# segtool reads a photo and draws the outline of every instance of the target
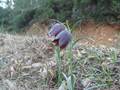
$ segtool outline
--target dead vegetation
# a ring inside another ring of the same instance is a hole
[[[59,87],[56,87],[56,70],[57,72],[56,65],[56,61],[54,55],[55,54],[53,48],[49,47],[50,45],[49,41],[47,40],[46,36],[42,37],[38,36],[24,36],[5,34],[0,34],[0,89],[3,90],[58,90]],[[96,47],[92,45],[86,45],[82,43],[77,43],[72,50],[73,55],[72,64],[74,68],[73,72],[76,76],[77,79],[76,84],[76,89],[74,90],[108,90],[120,90],[120,54],[119,49],[111,48],[107,48],[106,46],[102,45],[98,47]],[[62,70],[66,75],[66,72],[68,68],[67,60],[68,58],[66,57],[67,51],[63,51],[61,56],[62,60]]]
[[[0,44],[1,42],[0,51],[0,71],[0,75],[1,83],[0,87],[9,88],[13,88],[10,90],[13,90],[15,87],[15,90],[18,89],[20,90],[28,88],[26,89],[28,90],[29,89],[38,88],[39,85],[39,88],[45,87],[49,87],[47,86],[41,86],[43,85],[41,84],[46,85],[47,82],[45,81],[48,74],[48,70],[50,70],[55,64],[53,54],[54,53],[48,50],[50,49],[47,49],[47,40],[43,38],[25,36],[20,36],[5,34],[6,35],[2,35],[4,34],[0,35],[1,39]]]

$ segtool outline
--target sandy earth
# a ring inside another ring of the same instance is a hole
[[[85,43],[89,42],[87,43],[98,46],[101,45],[112,46],[116,46],[119,42],[120,34],[119,36],[120,30],[120,25],[115,25],[101,24],[90,23],[88,24],[84,23],[86,24],[84,24],[80,27],[74,31],[73,35],[75,35],[75,39],[76,38],[78,39],[83,37],[83,39],[84,37],[86,41]],[[86,38],[87,36],[88,37],[87,39],[89,40],[86,40]]]

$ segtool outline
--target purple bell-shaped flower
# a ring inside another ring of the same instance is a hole
[[[60,23],[57,23],[53,25],[48,33],[48,36],[53,37],[54,37],[53,41],[52,41],[55,45],[60,47],[60,49],[62,49],[66,48],[66,47],[69,43],[71,41],[72,35],[71,34],[67,29],[64,24]]]
[[[50,36],[50,37],[58,35],[61,31],[65,29],[65,28],[64,24],[60,23],[55,23],[57,24],[52,25],[52,28],[51,26],[49,33],[48,31],[48,36]]]

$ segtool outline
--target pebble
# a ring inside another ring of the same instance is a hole
[[[83,51],[82,49],[81,54],[86,55],[87,53],[84,49]]]
[[[32,66],[34,68],[38,68],[42,66],[44,66],[40,63],[33,63]]]

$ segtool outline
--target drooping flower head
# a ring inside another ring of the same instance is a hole
[[[72,35],[71,34],[67,29],[64,24],[60,23],[57,23],[53,25],[48,33],[48,36],[53,37],[54,37],[53,41],[52,41],[55,45],[60,47],[60,49],[62,49],[66,48],[66,47],[69,43],[71,41]]]
[[[52,28],[51,26],[49,33],[48,31],[48,36],[54,36],[58,35],[61,31],[65,29],[65,28],[64,24],[60,23],[55,23],[57,24],[52,25]]]

